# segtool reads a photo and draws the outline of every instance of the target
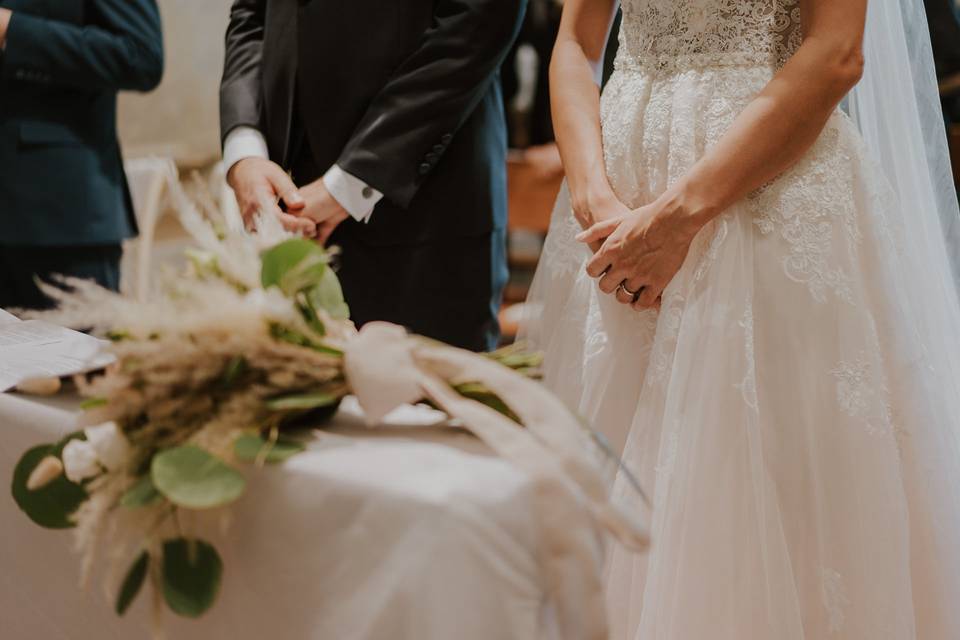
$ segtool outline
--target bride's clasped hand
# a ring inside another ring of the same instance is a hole
[[[614,295],[619,302],[640,310],[658,307],[662,293],[683,265],[693,240],[709,217],[697,210],[686,205],[682,198],[667,195],[650,204],[595,223],[577,236],[578,241],[591,245],[602,242],[586,266],[587,273],[594,278],[599,278],[599,287],[605,293]]]

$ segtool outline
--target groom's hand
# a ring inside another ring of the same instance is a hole
[[[305,202],[305,206],[296,214],[310,220],[316,225],[316,239],[321,245],[325,244],[338,225],[349,217],[349,213],[332,195],[321,178],[301,188],[300,192]]]
[[[268,215],[274,215],[286,229],[312,238],[316,232],[316,226],[311,220],[298,215],[304,208],[305,202],[292,180],[280,166],[266,159],[257,157],[249,157],[236,162],[229,171],[226,179],[235,192],[241,214],[248,229],[254,225],[256,217],[261,211]],[[288,212],[283,211],[279,205],[281,199]]]

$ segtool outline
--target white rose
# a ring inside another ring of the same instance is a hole
[[[130,453],[130,446],[128,441],[114,422],[109,422],[97,426],[89,427],[84,430],[88,442],[92,447],[96,454],[98,460],[108,471],[115,471],[122,468],[127,463]]]
[[[62,453],[62,457],[65,475],[72,482],[77,483],[100,474],[102,470],[97,459],[97,453],[90,442],[74,439],[65,446]]]

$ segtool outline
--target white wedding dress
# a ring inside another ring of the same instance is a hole
[[[900,204],[850,118],[838,108],[813,147],[795,166],[721,215],[699,234],[681,270],[663,294],[662,311],[637,313],[603,294],[584,269],[591,252],[573,238],[579,230],[565,192],[560,195],[530,299],[538,311],[524,335],[546,354],[546,384],[615,442],[652,497],[651,512],[621,477],[615,494],[650,517],[653,545],[642,557],[614,547],[609,570],[609,603],[615,638],[637,640],[955,640],[960,637],[960,368],[955,292],[924,276],[928,255],[906,241],[903,224],[919,224],[909,202]],[[626,0],[616,70],[602,96],[602,126],[608,175],[616,194],[631,208],[650,202],[698,160],[801,43],[798,0]]]

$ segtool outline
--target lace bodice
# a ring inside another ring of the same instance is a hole
[[[623,0],[623,20],[617,64],[619,68],[676,69],[747,65],[771,65],[779,67],[796,51],[801,39],[799,0]]]

